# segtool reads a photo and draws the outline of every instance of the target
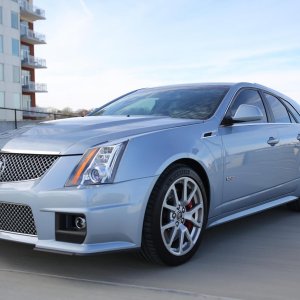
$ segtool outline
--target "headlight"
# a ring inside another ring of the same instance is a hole
[[[92,185],[104,183],[110,183],[113,181],[114,177],[119,161],[124,150],[127,142],[113,145],[95,147],[87,150],[78,164],[73,171],[67,182],[64,186]]]

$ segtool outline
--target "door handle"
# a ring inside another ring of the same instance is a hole
[[[275,139],[274,137],[270,137],[268,141],[266,142],[270,145],[273,146],[279,143],[279,139]],[[300,134],[299,137],[300,139]]]

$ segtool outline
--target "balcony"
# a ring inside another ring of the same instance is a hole
[[[36,83],[31,81],[27,81],[22,83],[22,90],[23,92],[34,93],[38,93],[36,92],[42,93],[46,93],[47,91],[47,85],[42,83]]]
[[[22,67],[33,68],[37,69],[46,68],[46,61],[47,60],[43,59],[29,55],[24,55],[26,56],[22,56],[22,61],[21,59]]]
[[[28,27],[21,24],[21,41],[31,44],[46,44],[45,37],[45,35],[41,34],[29,29]]]
[[[27,0],[19,0],[21,18],[30,22],[32,22],[38,20],[45,20],[45,10],[39,8],[34,6],[26,1]]]

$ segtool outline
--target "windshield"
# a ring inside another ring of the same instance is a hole
[[[135,115],[150,116],[165,116],[174,118],[197,119],[206,119],[213,115],[217,108],[229,89],[229,86],[200,86],[196,87],[180,87],[149,89],[139,90],[120,98],[101,108],[93,112],[91,115],[96,116],[103,116],[124,115],[131,116]]]

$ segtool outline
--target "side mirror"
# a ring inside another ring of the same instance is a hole
[[[230,126],[234,124],[234,123],[247,122],[262,120],[263,118],[263,114],[261,110],[256,106],[253,105],[241,104],[236,111],[234,115],[235,116],[226,116],[223,120],[221,124],[222,125],[226,126]]]
[[[236,112],[232,117],[232,121],[235,122],[245,122],[258,121],[263,119],[263,114],[261,110],[256,106],[253,105],[241,104],[238,108]]]

